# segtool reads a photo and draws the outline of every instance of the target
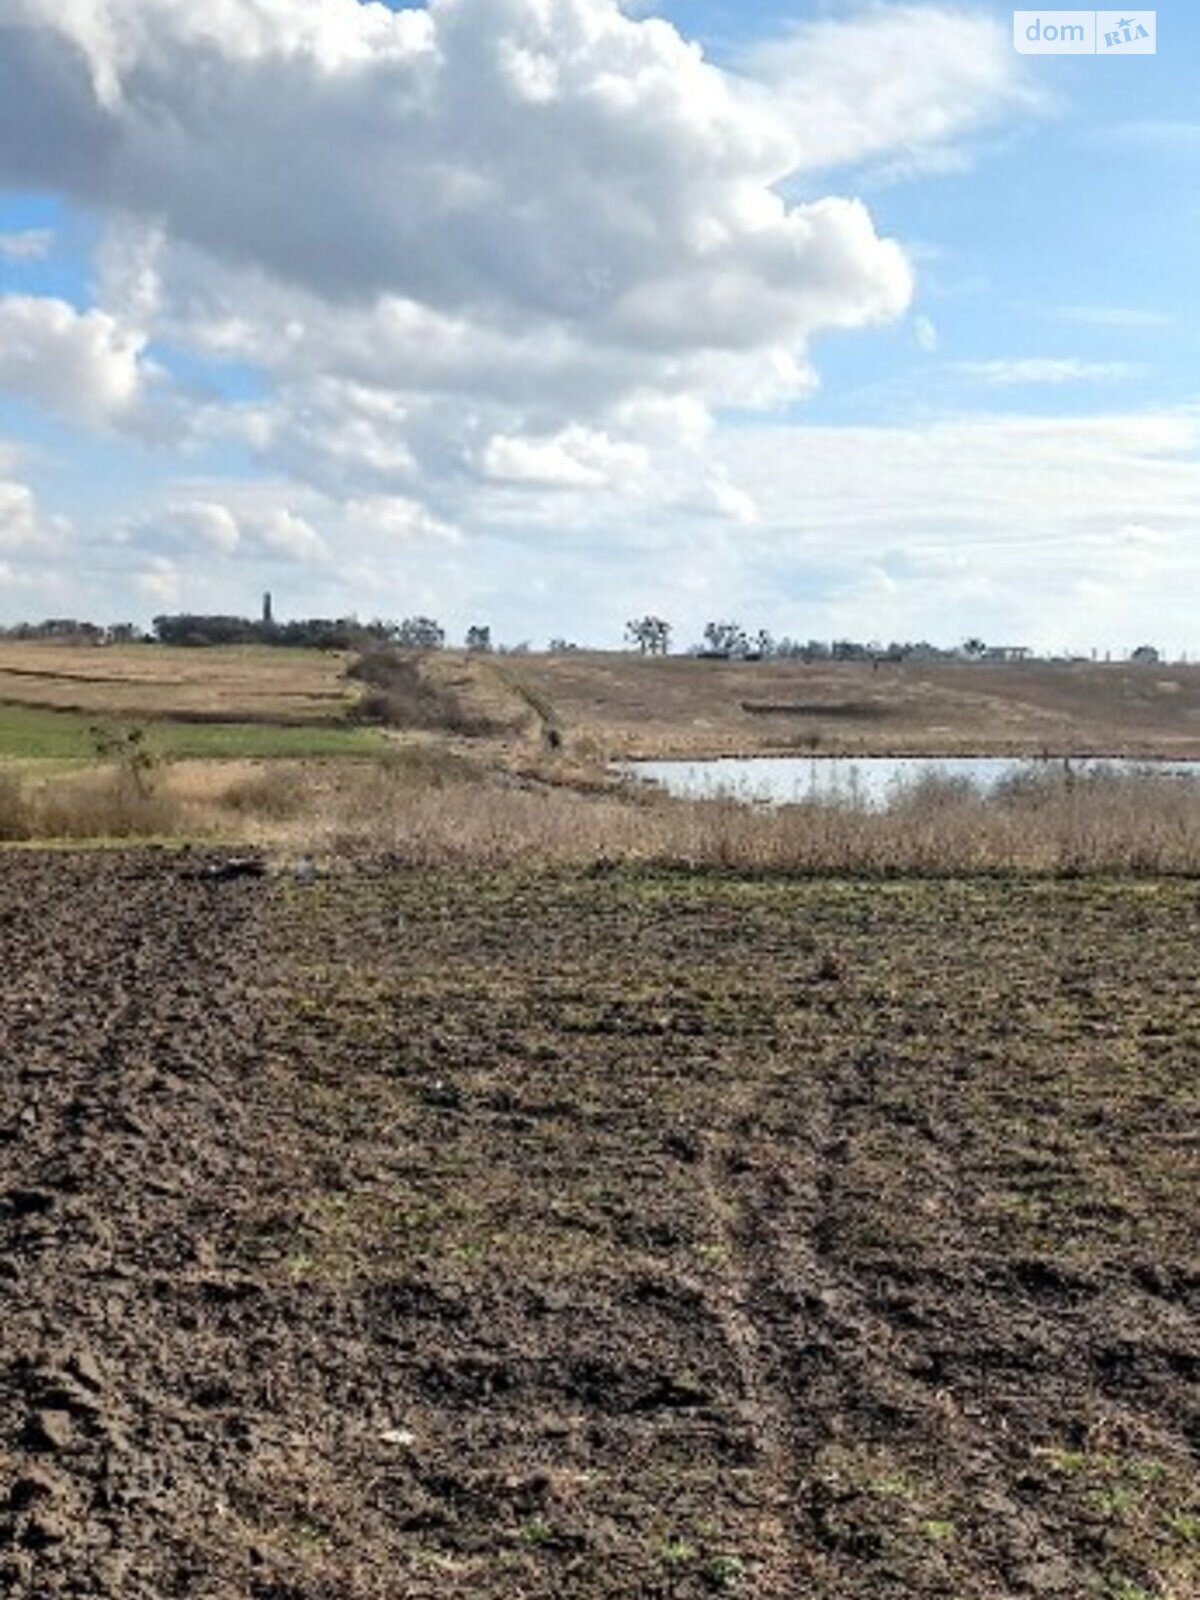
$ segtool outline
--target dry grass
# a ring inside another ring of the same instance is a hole
[[[273,762],[265,763],[187,762],[136,773],[118,761],[76,769],[41,769],[37,767],[0,769],[0,840],[15,841],[166,839],[220,837],[267,844],[285,826],[314,811],[321,786],[337,768],[320,764]]]
[[[75,647],[52,643],[0,641],[0,704],[77,711],[93,716],[302,723],[344,720],[358,702],[358,691],[344,677],[348,658],[338,653],[250,646],[186,649],[155,646]]]
[[[1200,757],[1200,667],[1100,665],[1013,667],[956,663],[917,665],[806,664],[797,660],[750,663],[642,659],[631,655],[584,653],[504,659],[503,670],[514,691],[551,714],[570,750],[585,741],[611,758],[776,753],[953,755],[958,754]]]
[[[307,836],[329,853],[366,851],[417,865],[442,866],[627,862],[752,871],[888,873],[909,872],[1200,872],[1200,785],[1165,778],[1107,775],[1067,780],[1055,774],[1020,780],[989,799],[959,784],[926,779],[877,812],[851,803],[812,802],[767,810],[730,800],[685,801],[640,793],[588,794],[543,783],[442,769],[435,778],[405,779],[400,761],[367,771],[327,796],[320,815],[304,823]]]
[[[218,807],[237,816],[275,822],[291,821],[304,814],[312,802],[313,787],[310,775],[302,769],[278,765],[268,768],[256,769],[232,778],[210,795],[210,801]]]
[[[0,839],[8,841],[53,840],[138,839],[176,836],[182,829],[185,814],[177,798],[167,790],[142,784],[122,768],[105,766],[49,781],[29,782],[12,772],[0,773]]]
[[[116,765],[38,778],[0,769],[0,840],[162,837],[215,838],[331,857],[369,855],[424,866],[452,868],[620,863],[791,873],[1200,873],[1200,783],[1175,778],[1099,771],[1085,775],[1029,769],[985,797],[960,780],[925,777],[896,793],[886,808],[872,809],[851,799],[817,800],[772,808],[727,799],[679,800],[636,783],[581,785],[578,768],[507,774],[433,742],[399,746],[380,761],[365,763],[184,763],[154,772],[146,786]]]
[[[368,710],[396,727],[478,738],[489,734],[505,745],[534,739],[606,760],[632,756],[778,753],[1200,756],[1200,667],[924,665],[805,664],[798,661],[729,663],[592,653],[491,657],[444,651],[417,660],[386,652],[355,681],[346,675],[351,658],[334,653],[249,646],[195,649],[143,646],[100,648],[0,641],[0,706],[79,711],[84,717],[307,726],[347,722],[369,694]]]

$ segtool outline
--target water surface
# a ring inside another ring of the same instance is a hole
[[[814,757],[806,756],[622,762],[620,770],[661,786],[676,797],[696,799],[730,797],[749,803],[782,804],[816,800],[836,800],[880,808],[898,797],[913,785],[928,778],[965,781],[984,794],[1023,774],[1143,773],[1200,778],[1200,763],[1158,760],[1036,760],[996,757]]]

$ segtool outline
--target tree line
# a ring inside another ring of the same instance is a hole
[[[279,622],[269,617],[254,619],[235,616],[182,613],[155,617],[149,633],[132,623],[102,625],[69,617],[0,627],[0,638],[18,641],[49,640],[90,646],[139,643],[194,647],[253,644],[292,648],[312,648],[347,652],[386,648],[411,651],[439,650],[447,646],[447,632],[434,617],[415,615],[399,621],[312,618]],[[990,646],[976,636],[948,649],[926,641],[902,642],[776,638],[766,629],[749,629],[736,620],[712,620],[703,627],[701,638],[683,653],[701,659],[751,662],[772,659],[797,659],[809,662],[886,662],[1080,660],[1096,658],[1035,656],[1034,651]],[[661,616],[650,614],[629,620],[624,633],[625,646],[649,658],[671,655],[674,627]],[[491,626],[480,623],[468,627],[462,644],[471,653],[525,654],[532,648],[527,642],[508,646],[494,642]],[[1129,657],[1136,664],[1154,664],[1162,658],[1155,646],[1141,645]],[[576,651],[579,647],[562,636],[548,642],[551,655]]]

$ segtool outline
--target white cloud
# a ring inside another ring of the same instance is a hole
[[[1068,358],[1017,358],[957,363],[955,370],[994,386],[1049,385],[1082,382],[1110,382],[1126,380],[1141,375],[1143,369],[1136,364],[1123,362],[1097,362]]]
[[[650,465],[647,452],[637,445],[616,443],[604,433],[581,427],[571,427],[551,438],[493,437],[484,449],[482,464],[484,475],[491,479],[563,489],[593,490],[619,486],[623,479],[646,472]]]
[[[372,498],[349,501],[344,508],[344,520],[347,530],[353,535],[395,544],[432,540],[450,544],[459,542],[460,536],[457,529],[431,513],[419,503],[397,496],[377,496]]]
[[[142,537],[105,559],[137,580],[149,606],[248,610],[266,586],[289,615],[430,611],[458,638],[470,622],[490,622],[500,638],[545,640],[557,634],[616,643],[627,615],[654,608],[674,621],[681,644],[699,638],[704,622],[733,608],[746,624],[804,637],[926,637],[949,644],[968,635],[1047,648],[1127,648],[1147,638],[1173,648],[1195,647],[1193,598],[1200,586],[1200,411],[1130,412],[1093,417],[997,414],[890,427],[777,424],[717,431],[694,448],[661,445],[647,479],[623,494],[484,482],[467,494],[470,537],[406,496],[370,496],[347,502],[278,482],[194,481],[177,485]],[[267,547],[260,530],[282,506],[321,539],[337,558],[289,562]],[[236,523],[239,543],[224,553],[211,533],[186,546],[160,533],[168,513],[196,528]],[[20,572],[22,555],[1,553]]]
[[[857,199],[823,195],[813,173],[846,163],[944,167],[979,133],[1038,107],[1008,41],[994,22],[948,7],[876,6],[797,29],[785,44],[722,72],[663,20],[638,20],[613,0],[438,0],[412,11],[328,0],[6,0],[0,63],[0,183],[72,195],[102,220],[92,312],[48,300],[0,300],[0,385],[69,414],[179,443],[185,420],[195,475],[124,518],[125,556],[108,547],[155,603],[242,604],[250,569],[288,567],[283,587],[316,610],[378,601],[405,609],[509,605],[561,633],[563,591],[580,594],[580,631],[609,633],[608,607],[668,606],[672,595],[722,611],[739,572],[769,571],[763,592],[780,604],[774,540],[791,549],[797,507],[878,566],[889,495],[903,476],[887,439],[859,443],[769,428],[757,457],[751,429],[718,427],[721,408],[770,411],[813,393],[812,335],[900,319],[914,291],[910,260]],[[253,369],[261,389],[237,403],[171,389],[149,354],[169,366],[172,349]],[[951,437],[915,432],[907,441],[926,494]],[[255,458],[254,484],[215,478],[233,452]],[[1109,518],[1160,526],[1156,506],[1128,503]],[[864,449],[891,460],[875,501]],[[918,317],[911,336],[932,351],[937,330]],[[980,504],[955,500],[974,529]]]
[[[418,468],[406,436],[413,403],[386,389],[332,376],[316,376],[284,385],[275,397],[263,402],[213,410],[199,425],[214,435],[238,437],[272,465],[334,493],[354,493],[412,483]]]
[[[682,406],[664,407],[634,401],[622,409],[620,419],[628,428],[638,417],[644,419],[649,430],[644,443],[621,442],[605,432],[574,426],[552,436],[526,437],[497,435],[488,440],[482,453],[481,470],[486,485],[496,485],[500,498],[475,497],[475,510],[506,521],[546,523],[561,530],[573,522],[572,499],[592,514],[601,496],[624,517],[635,516],[650,521],[681,515],[749,524],[758,518],[754,498],[722,465],[709,460],[706,447],[712,435],[712,422],[705,412],[697,417]]]
[[[82,313],[64,301],[44,296],[0,295],[0,388],[91,423],[114,421],[134,408],[146,373],[142,365],[145,337],[122,325],[109,314],[95,310]]]
[[[849,15],[800,23],[782,40],[759,46],[746,62],[754,77],[769,84],[773,98],[785,97],[802,152],[798,166],[807,171],[885,160],[890,167],[916,171],[956,170],[964,160],[963,140],[1006,118],[1044,114],[1050,106],[1045,91],[1035,86],[1002,21],[980,13],[937,4],[865,4]]]
[[[222,505],[203,500],[169,504],[159,511],[146,513],[122,533],[122,542],[128,541],[146,547],[192,555],[208,552],[225,556],[237,550],[241,542],[241,531],[232,513]]]
[[[157,557],[134,575],[134,583],[138,593],[148,602],[154,605],[175,608],[181,604],[185,586],[184,577],[176,563],[167,557]]]
[[[22,468],[23,452],[0,438],[0,614],[7,620],[18,620],[30,594],[41,597],[34,603],[52,610],[61,588],[61,575],[67,563],[63,560],[71,547],[71,526],[65,519],[46,513],[30,485],[8,475]]]
[[[21,483],[0,478],[0,551],[22,555],[43,551],[56,542],[65,531],[65,524],[42,516],[32,490]]]
[[[813,528],[855,526],[868,545],[898,525],[960,529],[964,548],[979,526],[995,526],[1005,540],[1019,543],[1050,528],[1075,527],[1078,517],[1109,528],[1118,520],[1163,527],[1181,520],[1200,527],[1200,414],[1167,411],[1064,418],[1044,415],[987,415],[907,427],[766,427],[726,436],[718,454],[741,477],[758,484],[766,521]]]
[[[767,410],[808,397],[817,385],[806,346],[821,329],[866,327],[901,316],[912,297],[912,270],[899,244],[879,236],[863,203],[836,196],[789,203],[780,186],[809,154],[795,117],[795,83],[721,71],[662,20],[636,21],[611,0],[438,0],[427,10],[394,13],[348,0],[246,0],[197,7],[180,0],[124,0],[120,6],[15,0],[0,59],[0,179],[73,192],[107,220],[96,269],[98,312],[133,351],[140,402],[91,408],[142,438],[250,448],[261,470],[347,505],[397,498],[421,504],[434,522],[465,528],[492,512],[502,491],[549,497],[602,489],[640,513],[671,506],[748,523],[753,495],[695,458],[717,407]],[[192,403],[146,360],[146,349],[188,351],[257,368],[266,395],[240,404]],[[329,545],[352,533],[353,518],[330,513],[310,529]],[[974,63],[967,72],[978,107],[991,93]],[[880,150],[899,126],[881,105]],[[28,396],[63,405],[65,394],[30,385]],[[869,20],[887,46],[890,24],[882,14]]]
[[[204,499],[172,501],[137,518],[118,531],[116,542],[154,553],[174,570],[179,561],[243,555],[255,559],[273,559],[299,564],[319,563],[329,555],[327,543],[307,519],[287,508],[274,505],[248,506],[235,511],[222,502]]]
[[[287,509],[279,509],[249,524],[247,531],[250,541],[264,554],[299,564],[307,564],[323,560],[330,554],[325,541],[309,522]]]
[[[939,331],[932,319],[925,315],[919,315],[914,319],[913,332],[915,340],[920,349],[929,354],[936,353],[941,343]]]
[[[20,231],[0,233],[0,262],[11,263],[29,263],[42,260],[48,255],[54,244],[54,233],[50,230],[24,230]]]
[[[722,464],[710,468],[699,482],[683,491],[675,502],[679,509],[740,524],[754,524],[760,519],[756,500],[748,491],[732,480],[727,469]]]
[[[1174,543],[1172,536],[1165,533],[1160,529],[1134,522],[1123,524],[1118,531],[1118,537],[1123,544],[1138,549],[1160,549]]]
[[[429,9],[396,12],[347,0],[246,0],[198,7],[184,0],[123,0],[121,6],[12,0],[0,67],[0,180],[74,193],[109,220],[98,276],[103,313],[150,340],[260,367],[272,391],[265,401],[199,419],[201,440],[239,432],[268,466],[345,497],[398,492],[426,497],[482,460],[481,440],[553,437],[575,428],[608,434],[616,451],[641,445],[618,421],[625,404],[772,406],[812,391],[805,341],[821,328],[866,326],[903,313],[913,278],[900,246],[879,236],[861,202],[835,197],[788,204],[778,187],[804,157],[789,94],[718,69],[664,21],[633,19],[611,0],[437,0]],[[575,478],[601,469],[574,462]]]
[[[131,0],[101,9],[51,0],[19,0],[4,43],[9,72],[0,101],[0,179],[65,187],[95,205],[154,220],[172,239],[335,300],[390,298],[490,325],[552,321],[616,342],[629,337],[733,349],[761,342],[765,323],[793,333],[833,312],[855,321],[906,296],[904,265],[857,214],[836,202],[788,207],[771,191],[803,154],[779,106],[749,93],[664,22],[625,17],[614,0],[440,0],[430,9],[393,13],[352,0],[259,0],[197,7],[188,0]],[[678,313],[683,296],[696,297],[704,328]]]
[[[634,394],[614,408],[611,419],[619,431],[633,435],[651,448],[667,447],[698,451],[711,438],[715,425],[711,412],[697,397],[686,395],[668,396],[648,392]]]
[[[1077,417],[995,415],[901,427],[764,427],[725,436],[718,452],[738,478],[755,484],[760,520],[711,571],[714,591],[760,592],[762,619],[778,631],[812,631],[817,637],[868,631],[949,641],[973,632],[990,639],[1051,648],[1128,645],[1123,629],[1194,646],[1193,597],[1200,579],[1200,412],[1181,410]],[[810,595],[801,605],[778,598],[783,587]]]

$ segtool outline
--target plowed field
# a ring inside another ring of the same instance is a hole
[[[729,1594],[799,1600],[1194,1600],[1200,1591],[1197,1083],[1200,1064],[1200,893],[1193,882],[806,882],[623,872],[499,877],[362,869],[313,881],[211,877],[200,854],[0,856],[0,1588],[18,1600],[524,1600],[625,1600]]]

